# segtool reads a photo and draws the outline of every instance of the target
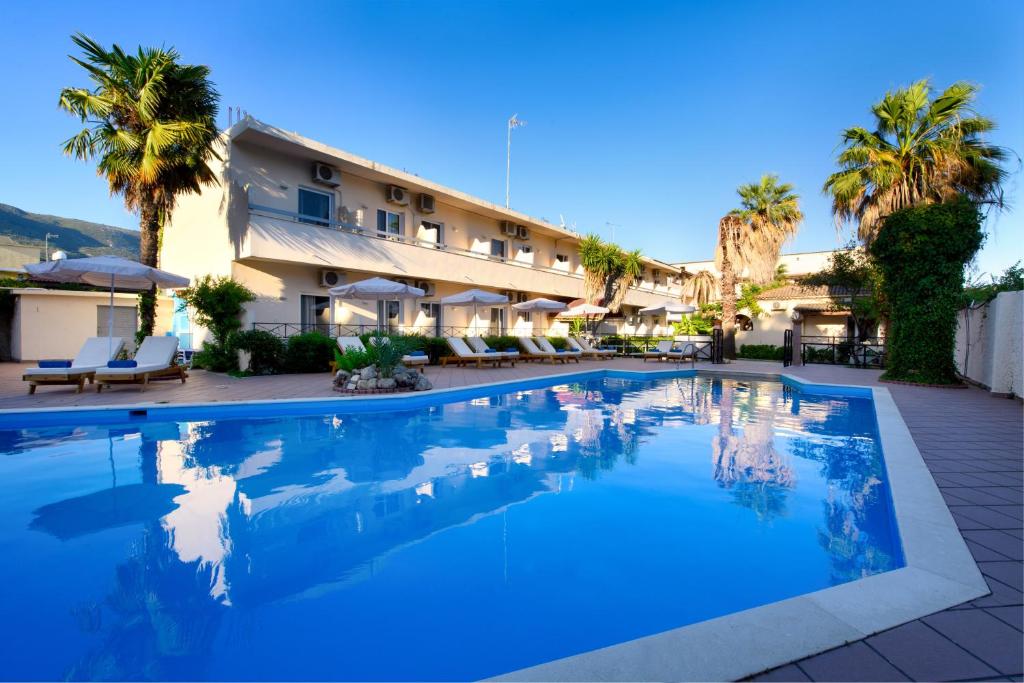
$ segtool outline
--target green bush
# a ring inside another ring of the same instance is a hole
[[[213,277],[207,274],[190,287],[180,291],[178,296],[182,301],[179,311],[188,307],[193,309],[196,322],[209,330],[213,338],[212,342],[204,342],[203,347],[193,358],[193,367],[203,367],[213,371],[224,372],[238,370],[237,353],[230,347],[229,337],[241,328],[240,316],[244,311],[244,304],[255,300],[255,294],[243,285],[229,277]]]
[[[519,350],[518,337],[511,335],[491,335],[482,337],[489,347],[498,351],[504,351],[507,349],[512,349]]]
[[[283,370],[287,373],[303,373],[326,372],[330,371],[330,362],[334,359],[335,340],[317,330],[292,336],[288,340],[284,356]]]
[[[403,357],[411,348],[411,344],[405,336],[390,336],[384,333],[372,333],[366,345],[368,355],[372,364],[376,365],[381,376],[387,378],[392,376],[395,369],[401,362]]]
[[[271,375],[281,372],[285,354],[286,345],[280,338],[264,330],[235,331],[229,338],[228,349],[232,351],[244,351],[250,354],[249,367],[244,369],[255,375]]]
[[[349,372],[369,366],[372,362],[372,358],[370,352],[353,349],[350,349],[343,353],[335,348],[335,358],[338,369]]]
[[[204,341],[202,345],[202,349],[194,353],[191,360],[191,366],[196,369],[204,369],[216,372],[229,372],[238,370],[238,364],[237,353],[223,345],[217,344],[212,342]]]
[[[885,295],[890,304],[891,318],[887,340],[886,379],[935,384],[958,383],[954,358],[957,313],[960,307],[966,266],[984,242],[979,209],[967,199],[961,198],[950,202],[901,210],[887,217],[868,250],[882,273]]]
[[[748,359],[771,360],[782,361],[784,349],[775,345],[765,344],[745,344],[740,347],[738,357]]]
[[[548,339],[552,345],[556,350],[563,350],[568,348],[568,340],[564,337],[548,337]]]

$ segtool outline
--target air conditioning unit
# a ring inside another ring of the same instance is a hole
[[[320,271],[320,286],[326,288],[331,288],[343,284],[345,281],[343,272],[332,270],[324,269]]]
[[[398,283],[404,285],[408,286],[410,284],[408,280],[401,278],[395,278],[393,281]]]
[[[772,310],[775,311],[780,311],[785,310],[785,308],[782,302],[780,301],[774,301],[772,304]]]
[[[418,195],[418,201],[417,205],[420,213],[431,214],[436,211],[436,204],[435,197],[431,195],[422,193]]]
[[[530,232],[528,228],[524,225],[517,225],[517,235],[519,239],[524,240],[530,240]]]
[[[518,235],[518,226],[514,222],[510,221],[500,221],[500,226],[502,234],[514,237]]]
[[[413,286],[420,289],[424,290],[424,296],[433,296],[436,291],[434,283],[427,281],[416,281]]]
[[[394,185],[388,185],[386,191],[386,196],[387,202],[400,205],[409,205],[409,193],[407,189]]]
[[[528,301],[529,297],[527,292],[518,292],[514,300],[516,304],[517,303],[522,303]]]
[[[340,185],[340,171],[332,166],[318,162],[314,162],[312,169],[312,180],[316,183],[332,187],[336,187]]]

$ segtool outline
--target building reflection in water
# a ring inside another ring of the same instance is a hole
[[[697,429],[708,436],[712,479],[738,504],[766,523],[787,514],[787,499],[798,485],[793,459],[817,462],[828,485],[818,542],[830,555],[836,582],[891,568],[896,558],[877,550],[871,541],[887,501],[874,433],[842,433],[849,424],[843,402],[801,400],[794,392],[779,393],[777,385],[716,379],[693,378],[651,383],[616,380],[569,384],[399,413],[284,417],[260,420],[181,423],[120,434],[135,439],[144,482],[174,487],[173,510],[161,510],[141,525],[142,532],[127,559],[117,567],[116,588],[104,602],[105,619],[89,607],[78,616],[85,630],[102,621],[104,639],[67,674],[71,678],[193,678],[201,669],[226,610],[251,607],[340,587],[371,577],[393,554],[444,531],[500,513],[537,496],[572,492],[577,477],[593,481],[612,469],[634,465],[643,457],[643,444],[664,430]]]

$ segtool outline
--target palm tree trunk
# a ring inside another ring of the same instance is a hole
[[[723,339],[723,357],[729,359],[735,359],[736,355],[735,323],[737,298],[735,289],[736,279],[732,257],[734,246],[732,236],[733,232],[729,227],[730,223],[727,217],[720,222],[720,231],[719,240],[722,247],[721,270],[722,323]]]
[[[161,221],[159,208],[153,200],[147,200],[142,203],[140,211],[140,261],[147,266],[157,267]],[[144,337],[152,335],[155,324],[156,310],[156,291],[155,286],[148,290],[140,292],[138,299],[139,315],[139,329],[136,336],[138,342]]]

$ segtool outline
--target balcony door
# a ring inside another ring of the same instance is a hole
[[[423,241],[430,242],[436,245],[437,248],[441,248],[444,242],[443,231],[443,224],[435,222],[423,220],[420,224],[422,237]]]
[[[385,301],[378,301],[378,328],[382,328],[389,333],[396,333],[400,331],[400,322],[401,310],[400,301],[396,300],[387,300]]]
[[[490,310],[489,334],[494,335],[504,335],[506,327],[506,320],[505,316],[506,312],[505,308],[493,307]]]
[[[328,334],[330,333],[329,314],[330,298],[325,296],[311,295],[302,294],[300,298],[300,324],[303,332],[318,331]]]

